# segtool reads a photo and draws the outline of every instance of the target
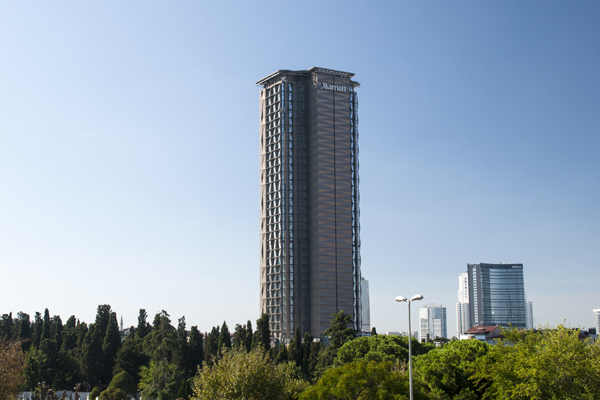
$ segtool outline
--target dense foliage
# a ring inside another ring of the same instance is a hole
[[[137,392],[144,398],[157,400],[194,399],[341,399],[406,399],[408,395],[408,337],[377,335],[373,329],[371,337],[357,337],[351,326],[350,317],[342,312],[335,314],[324,338],[317,339],[297,329],[287,345],[270,339],[267,315],[260,316],[255,331],[251,322],[235,325],[232,335],[226,322],[203,334],[194,326],[187,330],[184,316],[174,327],[168,313],[164,310],[156,314],[150,324],[145,310],[140,310],[137,327],[130,327],[124,338],[119,332],[116,315],[108,305],[100,305],[94,323],[86,324],[71,316],[64,325],[59,317],[36,313],[32,321],[25,313],[3,315],[0,321],[0,400],[12,398],[17,389],[34,390],[39,382],[48,382],[46,387],[56,390],[69,389],[80,383],[84,391],[94,388],[92,398],[98,397],[102,400],[120,400]],[[474,340],[419,343],[412,338],[415,399],[424,400],[537,399],[595,399],[600,391],[600,345],[581,338],[578,330],[560,326],[536,331],[504,330],[504,339],[493,345]]]
[[[24,368],[24,361],[25,357],[21,349],[21,343],[17,342],[9,342],[3,339],[0,339],[0,400],[6,400],[14,398],[22,381],[22,375]]]

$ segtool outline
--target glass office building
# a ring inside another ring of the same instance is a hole
[[[527,324],[526,311],[526,305],[522,264],[467,264],[470,317],[470,326],[500,326],[507,327],[511,325],[518,328],[526,328]]]
[[[419,309],[419,341],[424,342],[438,338],[447,338],[446,308],[439,304],[428,304],[424,307]]]
[[[296,326],[318,338],[329,327],[333,314],[342,309],[353,318],[354,329],[361,330],[360,273],[360,240],[358,176],[358,125],[356,88],[360,85],[351,79],[355,74],[315,67],[305,71],[280,70],[258,81],[261,87],[260,98],[260,311],[268,315],[272,337],[284,341],[292,338]]]

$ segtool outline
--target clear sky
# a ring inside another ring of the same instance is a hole
[[[3,1],[0,5],[0,313],[49,311],[66,319],[71,315],[92,323],[98,304],[110,304],[127,325],[137,324],[138,309],[145,308],[151,316],[163,309],[204,331],[226,320],[230,327],[259,317],[259,89],[254,82],[279,69],[307,69],[314,66],[354,72],[359,83],[362,272],[370,282],[372,323],[380,332],[407,330],[406,305],[394,303],[395,296],[421,293],[430,302],[447,306],[449,335],[456,333],[455,312],[459,275],[469,263],[523,262],[526,289],[537,323],[593,327],[593,309],[600,305],[600,1],[302,1],[85,1]]]

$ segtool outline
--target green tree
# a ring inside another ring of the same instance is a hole
[[[103,340],[102,348],[104,364],[103,367],[105,382],[111,376],[115,363],[115,359],[121,346],[121,339],[119,331],[119,327],[117,321],[117,317],[115,312],[111,312]]]
[[[586,400],[597,399],[600,392],[600,345],[579,340],[579,330],[560,325],[553,329],[547,328],[537,331],[519,331],[514,328],[503,331],[504,339],[491,347],[486,357],[478,359],[474,376],[480,389],[485,389],[484,399],[501,399],[562,400],[581,399]]]
[[[195,373],[195,369],[192,363],[191,356],[191,352],[190,348],[188,344],[188,334],[186,330],[186,326],[185,317],[181,317],[178,321],[177,333],[177,337],[178,345],[173,360],[177,365],[179,369],[185,372],[184,374],[186,379],[192,377]]]
[[[217,359],[218,355],[218,339],[220,335],[219,327],[213,327],[210,333],[207,334],[204,340],[204,354],[206,363],[210,365]]]
[[[257,321],[257,326],[256,330],[253,335],[252,348],[256,348],[261,347],[266,350],[270,350],[271,346],[271,341],[269,325],[269,318],[267,314],[263,313]]]
[[[8,341],[16,339],[13,337],[14,323],[12,316],[12,312],[8,314],[3,314],[0,320],[0,340],[4,340]]]
[[[134,379],[130,374],[125,371],[122,371],[113,377],[108,387],[109,389],[113,388],[122,390],[127,395],[135,396],[137,392],[137,387],[136,383]]]
[[[344,310],[341,310],[334,314],[330,327],[325,331],[324,335],[329,338],[330,345],[336,348],[340,348],[345,343],[355,338],[356,336],[356,331],[352,327],[352,317],[344,312]]]
[[[101,392],[99,388],[98,387],[94,387],[88,396],[88,397],[90,400],[94,400],[100,396]]]
[[[232,344],[231,342],[231,338],[229,330],[227,325],[225,321],[224,321],[221,327],[219,336],[218,341],[218,348],[220,352],[223,348],[225,348],[230,349]]]
[[[252,347],[253,337],[253,331],[252,324],[250,320],[248,320],[246,326],[246,341],[245,343],[246,351],[250,351]]]
[[[480,399],[482,394],[475,386],[475,382],[471,378],[476,370],[476,361],[487,354],[489,347],[486,343],[478,340],[454,340],[441,347],[437,347],[425,354],[415,357],[414,367],[415,381],[421,384],[423,392],[431,398],[442,400],[458,399],[463,400]]]
[[[304,352],[302,362],[302,371],[304,375],[307,379],[312,379],[313,375],[319,359],[319,355],[321,348],[321,344],[314,341],[314,337],[308,332],[305,332],[303,342],[303,346]]]
[[[99,396],[99,400],[123,400],[127,399],[127,397],[126,393],[122,390],[118,388],[113,387],[109,387],[108,389],[101,392]]]
[[[43,326],[43,320],[41,314],[38,312],[36,312],[34,321],[32,325],[31,347],[36,348],[38,347],[40,342],[41,342]]]
[[[145,309],[140,309],[139,312],[138,321],[138,325],[136,331],[136,333],[140,339],[143,339],[146,335],[150,333],[151,329],[151,327],[147,320],[148,315]]]
[[[291,398],[298,393],[289,393],[288,390],[297,390],[301,385],[297,384],[296,379],[284,368],[275,364],[270,358],[267,352],[261,345],[249,352],[236,347],[225,351],[218,363],[211,366],[207,365],[200,371],[193,383],[194,399],[203,400],[223,399],[234,400],[238,399],[251,400],[267,399],[274,400]]]
[[[51,324],[49,312],[48,308],[46,308],[44,312],[43,322],[42,327],[42,331],[41,340],[48,339],[52,338],[51,337]]]
[[[402,363],[408,363],[408,337],[395,335],[377,335],[369,337],[364,336],[346,343],[340,348],[335,359],[335,365],[340,365],[351,362],[355,360],[363,358],[370,361],[394,361],[398,360]],[[425,354],[435,347],[430,343],[420,343],[414,338],[412,338],[412,352],[413,356]]]
[[[177,351],[178,347],[177,330],[171,325],[170,316],[165,310],[163,310],[155,315],[152,331],[144,338],[143,344],[145,353],[151,358],[149,359],[156,362],[161,361],[173,362],[172,361],[173,354]]]
[[[296,325],[294,337],[290,342],[288,349],[288,357],[289,361],[293,361],[297,367],[301,367],[302,365],[304,354],[304,350],[302,342],[302,337],[300,332],[300,328]]]
[[[197,327],[198,326],[192,326],[190,330],[188,345],[190,353],[191,365],[193,369],[194,374],[197,370],[200,365],[201,366],[204,359],[203,338]]]
[[[124,371],[131,375],[136,382],[140,380],[140,368],[145,365],[148,365],[149,361],[149,357],[144,353],[141,340],[137,335],[132,338],[127,338],[117,353],[115,360],[115,365],[113,369],[113,374],[116,375]]]
[[[247,335],[246,330],[246,326],[238,324],[236,324],[234,331],[232,342],[233,347],[239,347],[244,346],[245,348],[246,337]]]
[[[25,364],[25,356],[21,348],[21,343],[16,341],[10,342],[0,338],[0,400],[9,400],[15,398],[19,390],[19,387],[23,380],[23,375]]]
[[[277,353],[276,360],[277,364],[285,364],[288,362],[289,358],[287,347],[284,343],[280,343],[278,347],[278,351]]]
[[[348,399],[363,400],[377,399],[382,400],[406,399],[408,394],[408,377],[405,371],[392,370],[393,362],[378,362],[361,359],[347,364],[326,370],[321,378],[317,383],[299,395],[301,400],[344,400]]]
[[[19,312],[18,316],[19,324],[18,336],[17,340],[21,341],[24,352],[30,349],[31,343],[32,329],[29,315],[25,313]]]
[[[351,316],[344,313],[344,310],[340,310],[335,315],[334,313],[330,327],[325,331],[324,335],[327,340],[328,344],[324,350],[320,354],[318,364],[316,369],[321,372],[326,368],[332,365],[340,347],[345,343],[354,339],[356,335],[355,331],[352,327],[352,320]]]
[[[176,365],[165,360],[151,361],[149,366],[143,366],[141,369],[141,379],[138,385],[142,398],[149,398],[157,400],[173,400],[177,398],[178,389],[183,375],[182,371],[179,371]]]

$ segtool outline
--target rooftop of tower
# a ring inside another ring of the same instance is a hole
[[[257,85],[263,85],[270,79],[282,74],[291,74],[304,75],[316,72],[324,73],[342,77],[346,77],[351,78],[355,75],[354,73],[335,70],[317,67],[313,67],[307,70],[279,70],[263,78],[256,82]],[[354,82],[358,86],[358,82]]]

